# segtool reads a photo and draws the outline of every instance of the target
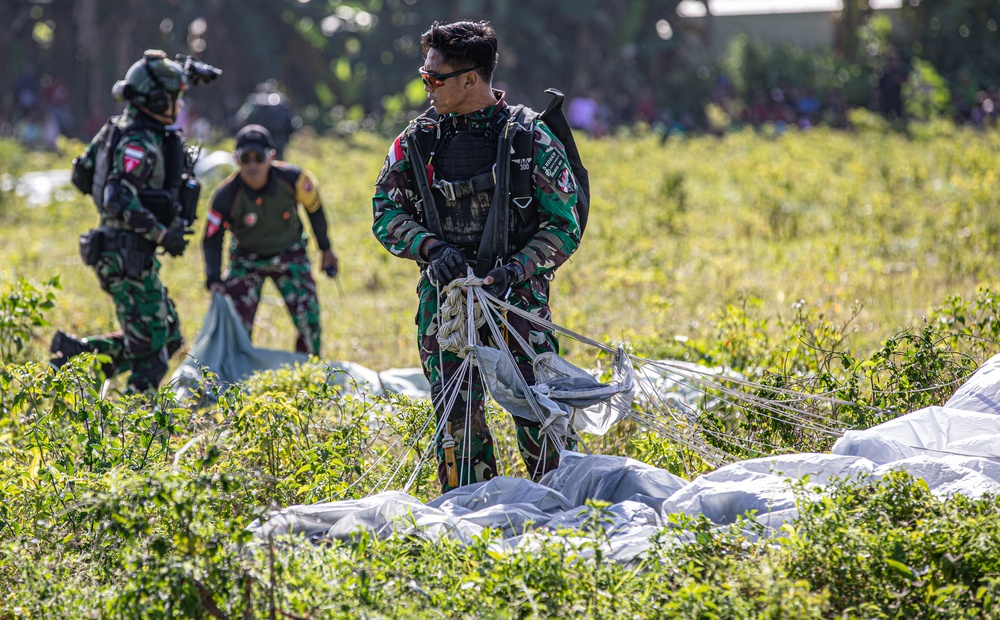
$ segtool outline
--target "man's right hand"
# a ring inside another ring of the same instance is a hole
[[[211,293],[216,294],[227,295],[227,289],[224,283],[216,281],[211,283],[208,287]]]
[[[438,242],[427,251],[429,263],[428,275],[433,283],[440,285],[446,285],[456,279],[467,275],[468,269],[463,253],[455,246],[446,242]]]
[[[182,255],[188,244],[188,240],[185,236],[184,231],[172,228],[167,230],[159,244],[164,248],[166,252],[175,257]]]

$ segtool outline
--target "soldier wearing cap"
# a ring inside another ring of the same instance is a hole
[[[338,262],[327,233],[327,223],[316,179],[311,173],[291,164],[275,160],[274,142],[268,130],[259,125],[248,125],[237,133],[235,155],[239,170],[223,182],[213,195],[211,212],[207,215],[203,246],[207,287],[211,292],[230,296],[245,328],[251,334],[264,280],[271,278],[283,298],[298,333],[296,351],[319,356],[321,339],[320,311],[315,282],[306,250],[308,240],[298,212],[299,204],[304,208],[321,254],[321,266],[330,278],[337,274]],[[233,236],[228,271],[223,279],[221,273],[223,240],[227,229]]]

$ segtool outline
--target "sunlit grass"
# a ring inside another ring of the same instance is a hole
[[[723,138],[698,137],[664,143],[652,133],[597,141],[580,138],[584,159],[591,172],[594,204],[583,246],[552,282],[555,321],[600,341],[638,340],[643,346],[683,336],[695,339],[712,337],[711,314],[729,304],[759,298],[756,312],[766,319],[790,315],[792,304],[802,300],[832,321],[846,320],[855,301],[863,305],[849,344],[865,352],[899,329],[915,325],[948,295],[972,295],[979,286],[991,285],[1000,233],[994,161],[1000,134],[946,128],[935,135],[910,138],[896,133],[847,133],[820,129],[765,139],[748,131]],[[295,138],[287,159],[313,171],[320,180],[334,245],[341,259],[340,287],[318,274],[323,317],[325,358],[357,362],[376,369],[418,365],[414,335],[416,265],[390,256],[371,235],[371,195],[389,140],[361,133],[349,138]],[[73,193],[70,200],[30,209],[12,200],[3,201],[0,278],[39,281],[60,273],[64,287],[49,318],[54,325],[82,334],[116,329],[111,305],[77,255],[76,237],[98,219],[91,203]],[[200,232],[182,259],[163,259],[162,276],[178,305],[185,337],[193,341],[208,305],[200,246]],[[288,349],[294,341],[292,327],[274,288],[268,286],[253,338],[259,346]],[[60,154],[32,154],[17,163],[18,171],[66,166],[83,145],[70,142]],[[206,187],[202,216],[213,187]],[[572,344],[570,352],[591,355]]]

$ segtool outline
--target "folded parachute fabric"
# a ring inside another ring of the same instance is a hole
[[[171,378],[170,384],[181,400],[197,399],[203,392],[204,368],[214,374],[216,384],[220,387],[240,382],[256,372],[300,364],[309,360],[309,356],[295,352],[258,348],[253,345],[250,335],[246,332],[230,298],[224,295],[214,294],[203,324],[185,360]],[[330,363],[331,380],[348,388],[371,394],[381,394],[392,391],[415,397],[429,396],[429,386],[418,369],[393,369],[380,373],[350,362]]]
[[[511,358],[498,349],[478,345],[475,350],[480,370],[494,400],[514,416],[552,426],[565,436],[571,426],[579,431],[602,435],[627,414],[634,395],[633,369],[629,358],[620,350],[613,363],[611,380],[607,383],[600,382],[583,369],[578,368],[554,353],[542,353],[532,362],[536,380],[535,385],[526,386]],[[536,402],[539,412],[531,405]]]
[[[199,386],[204,378],[203,368],[215,373],[217,384],[221,386],[239,382],[259,370],[274,369],[308,361],[308,355],[291,352],[255,348],[229,297],[224,295],[213,294],[208,312],[193,345],[187,353],[187,358],[171,377],[170,384],[181,399],[193,397],[200,392]]]

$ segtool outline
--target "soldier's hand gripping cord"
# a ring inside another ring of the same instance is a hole
[[[455,246],[446,242],[438,242],[427,251],[429,263],[428,270],[428,276],[433,283],[440,285],[445,285],[456,279],[467,275],[468,269],[463,253]]]
[[[337,256],[333,253],[332,249],[322,251],[322,268],[327,277],[331,278],[335,278],[339,271],[339,261]]]
[[[185,236],[185,231],[180,229],[171,228],[166,230],[159,243],[169,255],[176,257],[182,255],[188,244],[188,240]]]
[[[520,275],[517,270],[513,265],[508,264],[494,269],[487,273],[483,280],[483,284],[482,289],[489,294],[502,300],[505,299],[510,291],[512,285],[520,281]]]

